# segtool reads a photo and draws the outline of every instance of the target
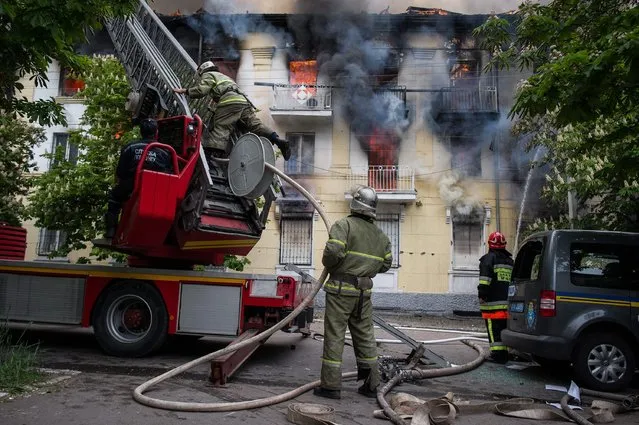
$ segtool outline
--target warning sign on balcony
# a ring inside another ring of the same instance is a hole
[[[301,104],[305,104],[310,97],[312,97],[312,93],[309,91],[305,85],[303,85],[294,90],[292,95],[294,99],[295,99]]]

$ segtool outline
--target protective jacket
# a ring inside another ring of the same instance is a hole
[[[324,284],[324,290],[329,293],[351,296],[360,296],[361,292],[357,282],[357,277],[365,277],[372,278],[378,273],[386,272],[391,267],[393,258],[390,240],[376,225],[372,219],[356,214],[352,214],[334,223],[329,232],[329,239],[326,244],[323,254],[322,262],[330,274],[329,280]],[[364,295],[370,297],[371,288],[367,288],[362,290]]]
[[[148,140],[140,140],[132,142],[123,147],[121,151],[119,160],[116,171],[116,176],[121,180],[133,180],[136,170],[142,154],[147,145],[154,140]],[[172,169],[171,156],[168,152],[160,148],[151,148],[146,156],[143,168],[154,171],[167,172]]]
[[[196,99],[209,95],[216,104],[216,108],[227,104],[249,104],[248,100],[240,91],[239,86],[229,77],[222,73],[215,71],[210,71],[203,74],[200,78],[198,84],[188,89],[187,93],[189,97]]]
[[[478,297],[486,302],[479,305],[482,313],[482,317],[493,319],[502,319],[506,318],[508,290],[510,284],[513,266],[514,262],[510,253],[504,249],[490,249],[489,252],[480,258],[480,274],[478,288]]]

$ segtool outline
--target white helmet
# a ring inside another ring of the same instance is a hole
[[[375,219],[376,217],[376,210],[378,199],[377,193],[373,188],[366,186],[360,186],[354,191],[350,206],[351,212],[366,216]]]
[[[205,72],[213,70],[217,70],[217,67],[213,61],[204,61],[197,69],[198,76],[199,75],[201,75]]]

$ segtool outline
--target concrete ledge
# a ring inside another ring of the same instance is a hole
[[[372,299],[374,310],[384,310],[393,312],[420,313],[431,315],[452,315],[454,310],[469,311],[479,311],[479,306],[476,294],[446,294],[412,293],[386,293],[382,292],[373,294]],[[315,298],[315,307],[319,309],[324,309],[325,305],[325,292],[321,289]]]

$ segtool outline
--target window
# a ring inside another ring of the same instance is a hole
[[[71,97],[75,95],[85,87],[84,81],[80,79],[73,78],[69,70],[63,67],[60,74],[59,91],[59,96],[67,97]]]
[[[571,244],[570,259],[570,270],[571,282],[576,285],[583,286],[626,289],[629,287],[629,278],[631,274],[630,257],[625,257],[629,260],[624,259],[624,248],[628,255],[631,251],[628,248],[620,245],[608,244],[589,244],[575,243]]]
[[[78,147],[73,143],[69,142],[69,133],[53,133],[52,153],[55,153],[59,150],[63,158],[68,161],[72,164],[76,164],[78,155]],[[51,167],[57,165],[57,159],[53,159],[51,163]]]
[[[290,174],[312,174],[314,169],[315,133],[287,133],[287,140],[289,141],[291,149],[291,156],[289,160],[285,162],[285,173]]]
[[[280,264],[312,265],[313,214],[299,214],[283,215],[280,221]]]
[[[470,221],[459,218],[454,218],[452,223],[453,237],[453,268],[463,268],[478,269],[479,265],[479,259],[482,254],[482,240],[483,226],[481,221]]]
[[[470,136],[453,135],[449,139],[451,155],[451,168],[467,176],[474,177],[478,177],[482,175],[481,158],[481,151],[476,148],[477,144]]]
[[[376,224],[388,237],[390,239],[392,246],[392,253],[393,259],[391,267],[399,267],[400,227],[399,214],[377,214]]]
[[[528,242],[522,246],[517,255],[513,271],[513,279],[517,284],[517,281],[531,281],[538,280],[541,275],[542,260],[544,244],[542,240],[534,240]]]
[[[65,232],[43,228],[40,230],[38,243],[37,250],[37,255],[40,256],[45,257],[60,248],[60,247],[64,242],[66,238]]]

